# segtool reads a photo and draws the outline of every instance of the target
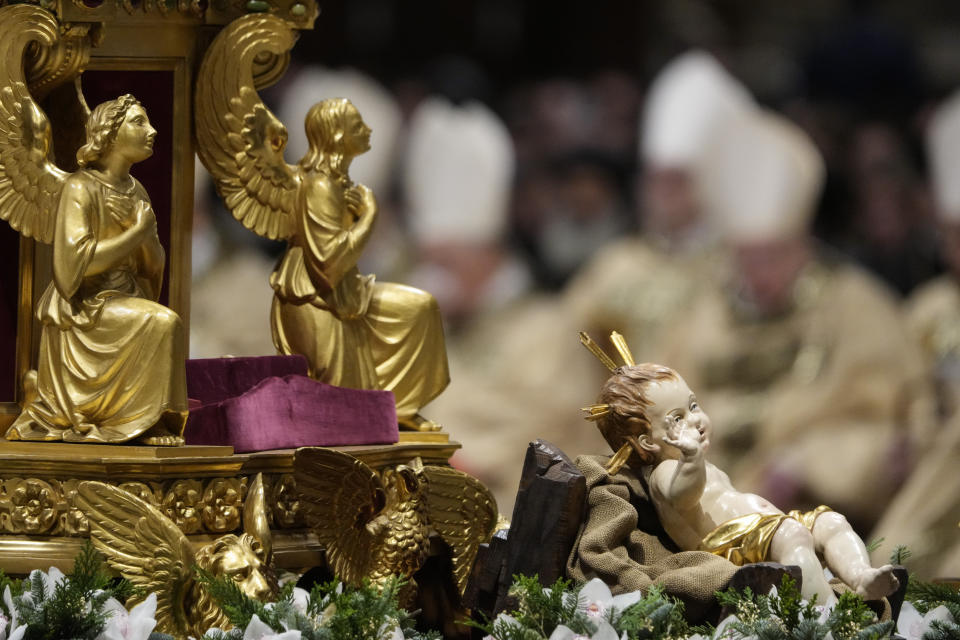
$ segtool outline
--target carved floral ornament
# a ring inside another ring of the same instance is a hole
[[[75,8],[89,13],[91,18],[101,17],[112,13],[114,6],[120,7],[126,15],[136,15],[203,19],[211,8],[215,14],[223,14],[236,17],[244,14],[271,13],[279,15],[302,28],[310,28],[317,11],[316,2],[312,0],[71,0],[70,5]],[[58,0],[22,0],[19,4],[31,4],[56,13],[60,7]],[[0,7],[16,3],[9,0],[0,0]]]
[[[251,478],[180,479],[158,482],[121,481],[109,483],[157,507],[186,534],[220,534],[240,529],[247,490]],[[52,535],[84,538],[89,535],[89,524],[75,502],[78,479],[63,480],[30,478],[0,478],[0,534]],[[304,526],[292,473],[264,477],[269,520],[275,529],[290,529]]]

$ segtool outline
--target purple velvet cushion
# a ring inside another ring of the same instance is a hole
[[[206,445],[231,445],[237,453],[310,446],[328,446],[395,443],[399,439],[394,397],[391,391],[357,390],[328,385],[300,375],[288,375],[283,377],[268,377],[242,395],[192,409],[189,417],[185,434],[187,444]]]
[[[266,378],[273,376],[280,377],[293,374],[306,376],[308,372],[307,359],[303,355],[279,356],[271,356],[198,359],[186,360],[187,391],[190,399],[199,401],[200,405],[218,402],[243,394]],[[191,403],[192,410],[196,403]]]

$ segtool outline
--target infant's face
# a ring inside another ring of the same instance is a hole
[[[667,379],[649,384],[644,391],[651,404],[646,411],[651,426],[650,441],[661,448],[660,459],[670,458],[677,459],[682,455],[677,448],[665,442],[665,438],[676,440],[685,439],[699,440],[704,451],[709,447],[712,430],[711,420],[699,405],[693,393],[683,379],[678,376],[676,379]]]

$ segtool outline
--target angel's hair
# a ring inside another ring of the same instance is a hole
[[[305,131],[309,146],[309,150],[300,162],[300,166],[305,169],[316,169],[324,164],[328,164],[337,169],[342,161],[342,145],[341,140],[346,128],[345,118],[347,114],[357,109],[347,98],[332,98],[324,100],[313,105],[308,112],[305,119]]]
[[[644,363],[635,365],[627,365],[617,368],[602,387],[598,399],[598,403],[610,405],[610,413],[596,422],[601,434],[615,452],[626,442],[626,437],[630,435],[637,436],[650,433],[651,424],[645,410],[652,404],[644,392],[649,384],[665,380],[675,380],[679,377],[674,370],[659,364]],[[649,463],[650,459],[642,462]]]
[[[142,104],[130,94],[125,94],[115,99],[99,104],[89,115],[86,126],[86,143],[77,152],[77,162],[80,167],[85,167],[97,162],[115,138],[120,127],[130,107]]]

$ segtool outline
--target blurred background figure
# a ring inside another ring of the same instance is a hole
[[[919,341],[927,358],[927,368],[933,373],[937,388],[940,413],[945,419],[955,415],[960,398],[960,92],[954,94],[940,106],[932,118],[927,130],[926,142],[931,175],[931,187],[939,234],[940,252],[947,267],[947,273],[925,284],[907,300],[906,311],[910,328]]]
[[[478,101],[457,106],[440,97],[430,97],[420,103],[411,118],[403,165],[404,191],[412,240],[416,248],[417,261],[407,278],[410,284],[432,292],[440,304],[448,332],[454,335],[477,314],[506,305],[525,294],[532,284],[525,266],[504,244],[508,207],[515,169],[513,143],[503,121]]]
[[[577,82],[571,79],[550,79],[518,91],[511,99],[508,122],[517,144],[519,168],[512,211],[512,241],[529,265],[537,288],[556,292],[600,249],[632,228],[629,187],[632,169],[638,92],[635,83],[623,74],[607,71],[586,82]]]
[[[585,379],[577,373],[591,364],[586,359],[574,360],[579,355],[575,330],[554,300],[530,294],[531,281],[523,264],[503,244],[515,163],[514,149],[505,125],[490,110],[475,102],[457,106],[435,96],[423,101],[412,117],[404,162],[405,190],[409,220],[419,259],[407,282],[434,292],[445,315],[451,385],[423,411],[465,446],[454,459],[459,466],[478,477],[493,490],[503,513],[511,512],[527,442],[542,436],[571,451],[594,450],[602,443],[587,423],[580,425],[576,413],[555,400],[582,390]]]
[[[891,124],[881,121],[866,121],[856,126],[851,136],[847,162],[850,181],[852,216],[849,235],[841,244],[853,257],[903,295],[909,294],[917,285],[937,274],[938,266],[933,225],[928,212],[927,195],[903,135]]]
[[[715,423],[711,456],[741,490],[756,491],[782,508],[809,508],[824,503],[846,514],[854,526],[865,532],[876,522],[909,466],[910,446],[924,438],[930,425],[914,417],[914,409],[929,401],[920,355],[906,333],[892,293],[871,276],[820,247],[810,236],[809,225],[823,186],[824,162],[809,137],[786,118],[766,111],[731,119],[715,131],[700,169],[705,202],[731,250],[732,272],[724,290],[708,290],[688,301],[683,320],[672,327],[665,361],[682,373]]]
[[[273,294],[268,282],[274,261],[271,255],[262,250],[257,236],[244,229],[223,206],[214,189],[211,176],[197,158],[195,168],[195,189],[192,256],[193,281],[191,291],[190,358],[201,358],[273,354],[274,350],[270,329],[270,312]]]
[[[606,247],[581,271],[565,293],[582,326],[596,334],[598,340],[605,340],[612,329],[624,333],[638,361],[656,361],[663,331],[703,288],[712,287],[722,261],[709,220],[703,215],[704,201],[695,169],[700,164],[705,142],[716,127],[724,127],[730,118],[755,108],[750,94],[712,56],[703,51],[691,51],[671,61],[654,80],[647,95],[640,134],[640,158],[642,167],[636,178],[641,232]]]
[[[892,501],[888,510],[873,535],[886,541],[874,554],[880,558],[897,544],[906,545],[911,552],[910,567],[922,575],[952,576],[960,574],[960,540],[957,534],[960,520],[960,477],[956,472],[957,461],[960,457],[960,415],[957,410],[960,393],[960,92],[956,92],[939,106],[928,125],[926,139],[935,212],[939,224],[941,251],[949,272],[918,289],[906,303],[908,326],[919,340],[936,386],[939,413],[945,425],[903,488]]]

